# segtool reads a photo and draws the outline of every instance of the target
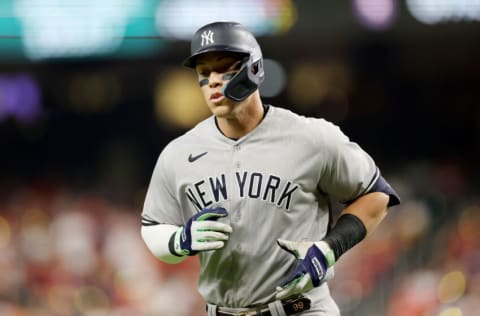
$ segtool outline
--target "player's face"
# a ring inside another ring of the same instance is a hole
[[[236,54],[221,52],[214,52],[201,55],[196,62],[196,70],[201,89],[207,104],[209,108],[216,117],[227,117],[234,115],[234,111],[238,103],[224,96],[222,92],[225,86],[238,71],[240,69],[242,62],[242,58],[240,55]]]

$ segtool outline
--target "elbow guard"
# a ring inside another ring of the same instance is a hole
[[[169,243],[172,234],[173,236],[178,229],[178,226],[165,224],[159,224],[157,225],[143,225],[141,229],[141,235],[147,247],[152,253],[156,257],[160,260],[166,263],[174,264],[182,261],[187,257],[180,257],[170,252]]]

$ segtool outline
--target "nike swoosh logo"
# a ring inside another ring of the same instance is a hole
[[[199,154],[195,156],[194,157],[191,153],[188,157],[188,161],[190,162],[193,162],[207,154],[209,152],[204,152],[200,154]]]

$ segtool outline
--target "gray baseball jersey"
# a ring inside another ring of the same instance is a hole
[[[297,241],[304,240],[319,241],[327,232],[329,212],[329,196],[341,202],[348,202],[368,191],[378,176],[378,171],[372,158],[356,144],[348,139],[337,126],[325,120],[301,116],[285,109],[269,106],[265,118],[252,132],[237,140],[229,139],[220,132],[213,117],[208,118],[186,133],[168,144],[161,153],[154,170],[146,197],[142,216],[160,223],[181,225],[202,208],[224,207],[229,213],[228,217],[219,219],[232,225],[233,231],[223,249],[200,253],[201,269],[199,281],[199,292],[206,301],[220,306],[243,307],[264,303],[274,300],[276,286],[282,282],[295,263],[295,258],[275,244],[278,238]]]

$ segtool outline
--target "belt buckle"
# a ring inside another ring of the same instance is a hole
[[[282,302],[283,308],[287,315],[294,314],[296,314],[310,309],[311,300],[302,295],[299,296],[287,299],[283,301]]]

